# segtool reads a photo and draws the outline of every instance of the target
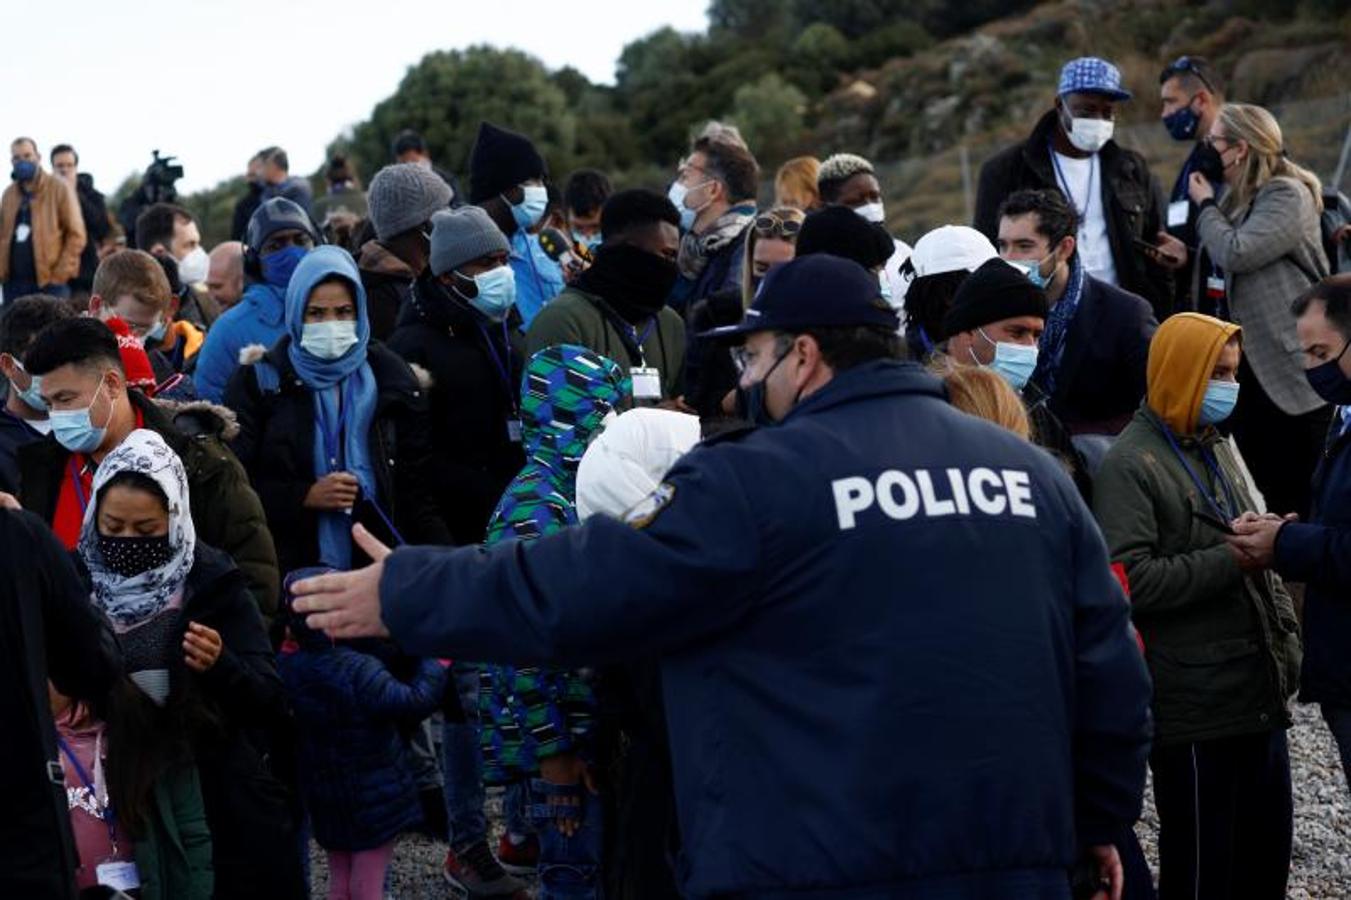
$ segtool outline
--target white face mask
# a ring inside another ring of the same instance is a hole
[[[180,280],[184,285],[201,283],[206,280],[209,268],[209,256],[203,248],[198,246],[177,262],[178,272]]]
[[[883,224],[885,220],[884,204],[879,200],[878,202],[870,203],[854,208],[854,211],[864,219],[869,222],[877,224]]]
[[[343,356],[358,343],[356,320],[338,320],[303,324],[301,348],[310,355],[323,360],[334,360]]]
[[[1071,118],[1071,128],[1067,135],[1071,144],[1081,151],[1089,153],[1097,153],[1113,137],[1115,121],[1092,118],[1076,118]]]

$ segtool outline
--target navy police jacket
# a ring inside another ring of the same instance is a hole
[[[846,371],[798,405],[780,425],[701,445],[681,460],[654,494],[621,521],[599,517],[548,538],[481,549],[404,548],[387,558],[381,582],[382,617],[397,641],[411,653],[504,661],[574,664],[660,654],[684,858],[679,873],[688,897],[930,898],[1069,898],[1067,874],[1079,843],[1104,843],[1139,816],[1150,734],[1148,678],[1101,535],[1070,480],[1050,456],[1012,434],[951,408],[938,382],[911,364],[879,360]]]

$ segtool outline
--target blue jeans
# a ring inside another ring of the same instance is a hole
[[[540,885],[539,900],[603,900],[601,865],[603,846],[603,805],[600,797],[591,793],[582,785],[577,786],[583,797],[583,818],[578,831],[569,838],[557,829],[547,811],[547,793],[559,791],[559,787],[533,778],[529,783],[530,817],[539,837],[540,849],[538,872]]]
[[[476,666],[456,661],[453,666],[453,673],[465,718],[464,722],[443,722],[442,756],[444,780],[444,794],[447,813],[450,846],[457,851],[487,838],[487,826],[484,810],[485,795],[482,778],[482,762],[478,706],[479,672]]]

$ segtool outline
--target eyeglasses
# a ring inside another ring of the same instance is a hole
[[[1183,55],[1165,68],[1161,82],[1178,75],[1185,74],[1191,74],[1198,78],[1212,94],[1217,93],[1204,69],[1203,63],[1188,56]]]
[[[781,237],[785,239],[795,239],[802,227],[802,223],[794,219],[783,219],[768,212],[757,216],[754,220],[753,227],[758,237]]]
[[[1212,149],[1215,149],[1216,142],[1222,142],[1226,144],[1233,142],[1226,136],[1220,135],[1207,134],[1202,140],[1202,142]]]

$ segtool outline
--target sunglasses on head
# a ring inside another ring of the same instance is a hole
[[[758,236],[763,237],[771,237],[780,236],[784,238],[795,238],[801,230],[802,223],[794,219],[782,219],[775,215],[766,213],[757,216],[754,221],[753,226]]]
[[[1198,78],[1211,93],[1216,92],[1202,65],[1188,56],[1182,56],[1169,65],[1164,71],[1164,80],[1177,75],[1190,74]]]

